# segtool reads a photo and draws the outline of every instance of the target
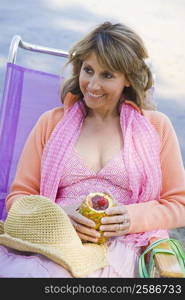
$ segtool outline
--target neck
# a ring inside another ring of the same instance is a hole
[[[114,120],[119,117],[119,113],[117,108],[113,110],[101,110],[91,109],[87,108],[87,116],[89,119],[93,119],[97,121],[98,122],[105,122],[109,121]]]
[[[93,110],[93,111],[88,112],[87,117],[88,117],[95,120],[99,122],[105,122],[113,120],[119,117],[118,113],[112,113],[108,112],[100,113]]]

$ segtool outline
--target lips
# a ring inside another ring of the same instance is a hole
[[[105,95],[103,94],[94,94],[90,92],[87,92],[88,96],[95,99],[101,98]]]

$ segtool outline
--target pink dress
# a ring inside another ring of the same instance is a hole
[[[122,156],[123,149],[118,153],[97,173],[88,167],[83,160],[73,148],[70,159],[65,167],[58,191],[56,201],[61,207],[67,205],[79,203],[79,205],[86,195],[91,192],[104,191],[110,193],[119,202],[125,204],[129,204],[130,193],[127,176]],[[72,277],[71,273],[70,273],[61,266],[57,264],[45,257],[39,254],[33,254],[20,252],[15,250],[0,246],[0,277],[42,277],[40,278],[49,277],[62,277]],[[135,242],[125,243],[122,237],[110,238],[108,244],[108,257],[109,265],[92,273],[88,277],[107,278],[120,277],[118,278],[138,277],[138,257],[141,251],[140,247],[136,247]]]

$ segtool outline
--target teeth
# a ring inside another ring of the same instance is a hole
[[[97,98],[103,97],[103,95],[98,95],[88,92],[88,95],[92,97]]]

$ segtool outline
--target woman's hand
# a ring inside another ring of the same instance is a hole
[[[101,221],[102,225],[100,226],[100,230],[104,232],[103,235],[104,236],[110,238],[110,237],[121,236],[128,233],[128,232],[130,225],[130,219],[128,213],[126,209],[126,206],[122,205],[118,205],[107,209],[105,212],[108,216],[102,218]]]
[[[100,238],[100,234],[97,230],[93,229],[95,228],[95,222],[87,218],[78,212],[79,205],[72,205],[70,206],[66,206],[62,207],[63,209],[67,214],[71,220],[72,223],[77,233],[81,240],[86,241],[97,243],[99,236]]]

